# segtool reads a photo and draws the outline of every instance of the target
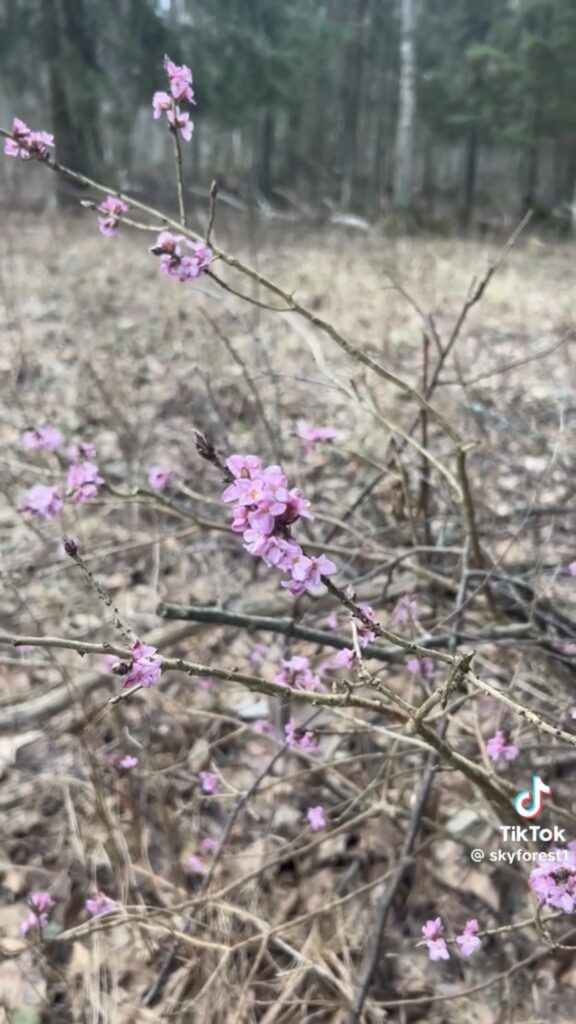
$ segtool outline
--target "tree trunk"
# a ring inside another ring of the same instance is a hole
[[[48,70],[48,83],[57,158],[61,163],[89,176],[96,176],[102,157],[102,151],[99,128],[98,98],[96,92],[97,68],[93,36],[88,25],[84,0],[42,0],[44,52]],[[78,200],[77,190],[67,181],[58,178],[57,195],[59,206],[76,205]]]
[[[413,199],[414,181],[415,128],[416,106],[416,0],[400,0],[400,67],[399,90],[393,194],[394,206],[400,210],[407,210],[411,207]]]
[[[269,108],[264,111],[261,128],[258,174],[258,186],[259,190],[266,199],[270,199],[272,195],[273,179],[273,162],[275,139],[275,124],[273,111]]]
[[[346,73],[344,77],[344,89],[342,97],[342,110],[343,114],[341,140],[342,166],[342,177],[340,201],[343,208],[348,209],[353,205],[356,190],[358,163],[358,131],[361,109],[361,101],[364,55],[364,34],[365,22],[368,9],[368,0],[358,0],[354,15],[354,24],[350,43],[345,52]]]
[[[479,146],[478,127],[474,122],[469,129],[465,144],[464,175],[462,185],[461,216],[462,225],[469,225],[474,209],[478,164]]]

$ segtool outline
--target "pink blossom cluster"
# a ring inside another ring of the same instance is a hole
[[[428,950],[430,961],[448,960],[450,956],[443,933],[443,924],[440,917],[426,921],[422,929],[422,935]],[[478,935],[479,927],[477,919],[472,919],[466,922],[462,935],[456,936],[456,942],[462,955],[467,957],[473,954],[481,945]]]
[[[118,218],[129,212],[129,206],[123,200],[115,196],[107,196],[105,200],[101,203],[98,209],[101,215],[98,219],[99,229],[102,234],[108,237],[119,237],[118,225],[119,221]]]
[[[319,749],[319,745],[317,739],[311,731],[304,731],[296,726],[292,718],[284,727],[285,741],[288,746],[294,749],[298,749],[308,753],[317,753]]]
[[[63,440],[61,433],[54,427],[49,425],[39,428],[29,428],[23,431],[20,437],[20,441],[23,447],[27,450],[42,450],[50,452],[57,450],[62,444]]]
[[[129,663],[116,658],[109,666],[111,670],[124,676],[123,688],[139,685],[144,688],[150,688],[158,683],[162,670],[162,660],[155,647],[144,644],[140,641],[136,641],[132,647],[132,656]]]
[[[91,442],[77,442],[69,447],[67,453],[72,462],[68,470],[66,485],[67,494],[75,504],[82,504],[97,496],[99,486],[104,482],[99,472],[98,466],[92,461],[95,457],[95,448]],[[36,518],[47,521],[55,519],[61,513],[64,503],[62,489],[57,486],[39,484],[31,488],[19,510]],[[56,428],[50,425],[39,428],[28,428],[21,434],[20,441],[26,450],[42,450],[52,452],[61,447],[63,442],[62,436]]]
[[[318,675],[312,672],[308,658],[300,656],[295,656],[289,659],[283,659],[281,662],[281,669],[276,675],[274,680],[278,685],[289,688],[303,689],[311,691],[324,691],[325,687]]]
[[[192,72],[186,65],[178,66],[166,56],[164,60],[164,67],[168,77],[170,92],[158,91],[154,93],[152,102],[154,119],[159,119],[165,112],[170,130],[174,132],[179,132],[185,141],[190,141],[192,137],[193,125],[188,112],[181,111],[177,103],[196,103],[192,86]]]
[[[495,735],[488,740],[486,744],[486,750],[489,758],[494,761],[498,761],[501,757],[509,761],[515,759],[519,753],[518,747],[508,742],[503,731],[498,731]]]
[[[540,904],[572,914],[576,911],[576,842],[571,842],[566,850],[557,848],[546,853],[546,862],[538,865],[531,873],[529,879],[529,884]],[[551,854],[556,859],[551,859]]]
[[[198,242],[193,242],[180,235],[174,235],[168,231],[162,231],[158,236],[156,243],[151,249],[152,254],[160,257],[160,268],[161,272],[181,282],[196,279],[210,267],[214,255],[208,246]],[[188,249],[188,253],[184,252],[183,245]]]
[[[118,908],[118,903],[103,893],[98,891],[94,896],[85,901],[85,908],[91,917],[96,918],[115,912]]]
[[[31,893],[28,899],[29,908],[31,908],[30,912],[20,925],[20,934],[24,937],[34,930],[40,932],[48,923],[49,919],[49,914],[55,905],[55,900],[47,891],[39,890]]]
[[[305,499],[298,488],[289,488],[287,477],[279,466],[274,465],[263,468],[259,457],[248,455],[233,455],[225,463],[233,479],[221,495],[223,502],[234,502],[232,530],[243,534],[245,548],[250,554],[262,558],[266,565],[276,568],[289,575],[289,579],[281,583],[295,597],[307,591],[313,592],[321,585],[322,577],[334,574],[338,569],[325,555],[306,556],[300,546],[291,539],[290,528],[300,518],[313,519],[310,509],[310,502]]]
[[[300,421],[297,430],[298,435],[302,441],[304,450],[307,454],[313,454],[320,443],[327,443],[335,440],[338,435],[332,428],[322,427],[317,427]]]
[[[32,487],[27,494],[23,504],[20,507],[20,511],[27,513],[36,518],[48,521],[55,519],[61,513],[64,504],[61,492],[58,487],[38,484]]]
[[[13,118],[12,131],[13,138],[6,140],[4,146],[4,155],[16,158],[44,160],[48,158],[48,149],[54,147],[54,135],[43,131],[32,131],[21,119]]]
[[[95,463],[88,461],[72,463],[69,468],[67,478],[67,492],[75,504],[82,504],[96,497],[98,492],[98,488],[104,481],[99,472],[98,467]]]

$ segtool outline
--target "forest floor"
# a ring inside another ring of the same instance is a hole
[[[85,563],[136,635],[170,656],[274,679],[281,659],[304,654],[316,670],[332,652],[313,643],[223,625],[165,621],[157,612],[160,603],[223,607],[231,612],[291,616],[322,630],[336,605],[329,595],[294,602],[279,586],[279,576],[246,554],[220,499],[221,477],[196,454],[193,428],[208,434],[222,455],[247,451],[282,466],[311,502],[317,518],[300,531],[338,563],[338,582],[350,584],[387,627],[402,595],[417,594],[415,637],[450,633],[464,545],[459,511],[445,473],[455,467],[450,445],[431,422],[426,443],[434,457],[427,499],[422,497],[423,460],[395,431],[409,432],[418,411],[411,400],[348,358],[333,341],[290,313],[272,313],[241,301],[206,278],[182,286],[159,274],[148,236],[127,231],[117,240],[102,238],[88,213],[43,224],[13,214],[6,218],[0,255],[0,633],[126,645],[87,577],[62,551],[63,534],[76,538]],[[0,646],[0,1023],[176,1021],[295,1024],[345,1021],[373,937],[378,904],[398,859],[426,755],[369,725],[369,713],[291,705],[210,676],[166,671],[159,686],[113,706],[106,702],[122,685],[96,655]],[[470,574],[456,649],[477,649],[477,671],[553,721],[573,732],[575,585],[565,567],[574,560],[576,300],[573,246],[527,236],[519,241],[467,317],[431,401],[470,443],[469,470],[478,530],[500,612],[494,620],[481,589],[483,573]],[[486,939],[475,957],[431,964],[419,943],[423,922],[440,914],[453,933],[474,916],[487,931],[534,916],[525,865],[471,864],[471,847],[494,848],[495,818],[463,775],[438,772],[425,811],[413,865],[395,895],[363,1021],[513,1024],[574,1021],[576,959],[569,950],[548,949],[535,924]],[[216,237],[222,247],[244,257],[389,369],[421,388],[425,348],[430,367],[438,358],[428,316],[445,344],[470,290],[501,248],[495,241],[413,238],[264,226],[247,244],[239,227]],[[452,731],[461,751],[491,767],[477,740],[511,728],[521,756],[493,769],[521,788],[544,763],[558,803],[570,806],[575,759],[485,696],[465,707]],[[68,441],[93,441],[106,487],[88,504],[69,504],[56,522],[31,521],[18,510],[29,487],[63,480],[62,457],[22,449],[19,432],[48,422]],[[46,942],[35,946],[18,936],[30,891],[48,888],[56,901]],[[399,659],[377,669],[390,690],[416,701],[428,686]],[[318,751],[285,750],[272,766],[289,715],[315,732]],[[306,456],[297,433],[299,420],[336,429],[337,440]],[[90,925],[83,903],[99,889],[120,903],[121,913]],[[151,496],[146,475],[155,464],[171,468],[170,509]],[[173,933],[182,938],[173,966],[146,1006],[142,999],[157,982]],[[227,271],[229,285],[267,303],[264,292]],[[305,813],[322,804],[328,827],[312,832]],[[218,777],[218,794],[204,795],[198,780],[204,770]],[[123,773],[114,761],[130,753],[138,766]],[[349,637],[350,620],[340,611],[337,631]],[[238,802],[267,768],[263,780],[241,807]],[[218,864],[202,892],[214,850]],[[493,639],[494,622],[509,633]]]

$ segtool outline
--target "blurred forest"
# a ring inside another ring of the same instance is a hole
[[[559,230],[568,231],[574,216],[576,177],[576,0],[229,0],[4,0],[0,0],[0,111],[4,125],[16,114],[56,133],[58,160],[82,171],[146,194],[163,190],[167,140],[152,121],[151,95],[163,85],[162,59],[165,53],[192,66],[196,88],[195,140],[187,161],[186,184],[191,195],[204,193],[215,175],[230,203],[255,201],[270,211],[330,219],[342,211],[371,219],[389,210],[403,211],[421,223],[510,224],[530,208]],[[29,188],[15,181],[14,168],[3,168],[4,183],[25,201]]]

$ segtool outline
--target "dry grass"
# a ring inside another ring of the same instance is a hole
[[[232,1024],[343,1021],[374,927],[374,906],[398,858],[412,793],[423,771],[422,751],[360,727],[347,711],[316,714],[320,756],[284,754],[238,816],[206,898],[193,905],[192,926],[158,1001],[147,1009],[139,1006],[183,920],[181,907],[198,893],[200,881],[185,865],[204,837],[218,839],[235,804],[278,748],[277,739],[256,734],[250,723],[269,716],[279,735],[288,710],[228,683],[205,686],[177,672],[166,673],[160,688],[106,711],[106,699],[119,683],[71,652],[42,650],[23,655],[4,647],[0,660],[1,947],[15,956],[0,964],[0,1002],[10,1021],[191,1021]],[[161,631],[163,652],[248,672],[255,642],[271,641],[261,673],[272,680],[279,659],[300,652],[320,663],[327,653],[309,645],[223,627],[161,624],[155,610],[162,600],[288,615],[293,607],[273,576],[247,557],[233,534],[200,528],[128,495],[156,462],[171,465],[184,486],[179,503],[202,517],[224,524],[217,474],[195,454],[192,429],[208,431],[221,451],[253,451],[282,464],[313,502],[317,518],[308,536],[339,548],[340,581],[351,582],[386,624],[398,595],[418,590],[423,630],[447,631],[463,535],[457,506],[444,479],[432,471],[430,528],[436,545],[457,551],[420,556],[422,568],[447,577],[444,591],[390,559],[423,543],[423,521],[415,515],[422,461],[410,448],[390,463],[390,434],[367,408],[372,401],[385,419],[409,429],[415,409],[289,315],[259,312],[206,284],[179,286],[159,275],[142,234],[114,242],[96,236],[90,217],[40,225],[13,215],[5,227],[0,265],[0,378],[2,630],[17,633],[116,641],[108,614],[76,568],[58,553],[63,524],[31,525],[16,510],[30,484],[62,476],[56,457],[32,458],[17,446],[19,430],[51,421],[68,437],[95,441],[100,468],[113,489],[89,505],[66,508],[63,528],[77,538],[89,566],[139,637]],[[469,462],[483,549],[500,564],[504,622],[517,621],[505,602],[511,579],[570,618],[576,601],[564,568],[575,557],[568,505],[573,498],[574,334],[574,250],[531,239],[517,246],[470,317],[433,401],[476,446]],[[437,968],[415,947],[423,920],[440,912],[453,932],[474,915],[484,930],[530,915],[525,866],[472,868],[465,847],[498,845],[494,815],[457,773],[439,773],[426,812],[415,868],[396,898],[365,1022],[416,1020],[489,1023],[571,1019],[576,977],[571,953],[549,953],[525,971],[519,961],[543,945],[533,925],[509,937],[486,938],[482,955]],[[359,238],[340,231],[311,238],[291,229],[267,229],[247,247],[238,226],[218,240],[259,266],[363,347],[417,385],[421,376],[423,322],[387,275],[409,293],[447,336],[474,275],[481,273],[498,246],[469,241]],[[553,654],[554,624],[545,643],[479,643],[478,669],[490,681],[513,687],[514,696],[570,729],[574,659]],[[491,701],[465,706],[449,729],[459,750],[479,759],[478,737],[510,726],[523,751],[503,772],[520,788],[542,757],[558,803],[569,805],[570,750],[552,750]],[[59,900],[54,919],[68,932],[85,922],[84,899],[97,887],[116,897],[128,909],[101,930],[80,931],[41,950],[24,950],[16,937],[29,890],[49,887]],[[339,444],[305,460],[294,431],[298,418],[338,427]],[[68,694],[67,706],[11,730],[9,709],[27,707],[49,692]],[[422,699],[422,687],[398,663],[381,670],[386,683],[409,699]],[[492,622],[481,595],[465,607],[464,630],[474,633]],[[334,602],[326,597],[297,606],[306,624],[322,625]],[[315,835],[306,826],[305,809],[320,802],[327,808],[331,828]],[[202,797],[197,773],[210,767],[223,780],[220,797]],[[138,771],[122,778],[107,760],[118,751],[138,754]],[[435,429],[428,440],[434,456],[450,468],[450,449]],[[382,481],[352,514],[346,512],[381,469]],[[453,997],[505,971],[505,979],[468,996]],[[460,811],[472,804],[476,815],[462,825]],[[507,364],[542,357],[503,373]],[[292,707],[301,722],[311,709]],[[355,820],[378,803],[377,814]]]

